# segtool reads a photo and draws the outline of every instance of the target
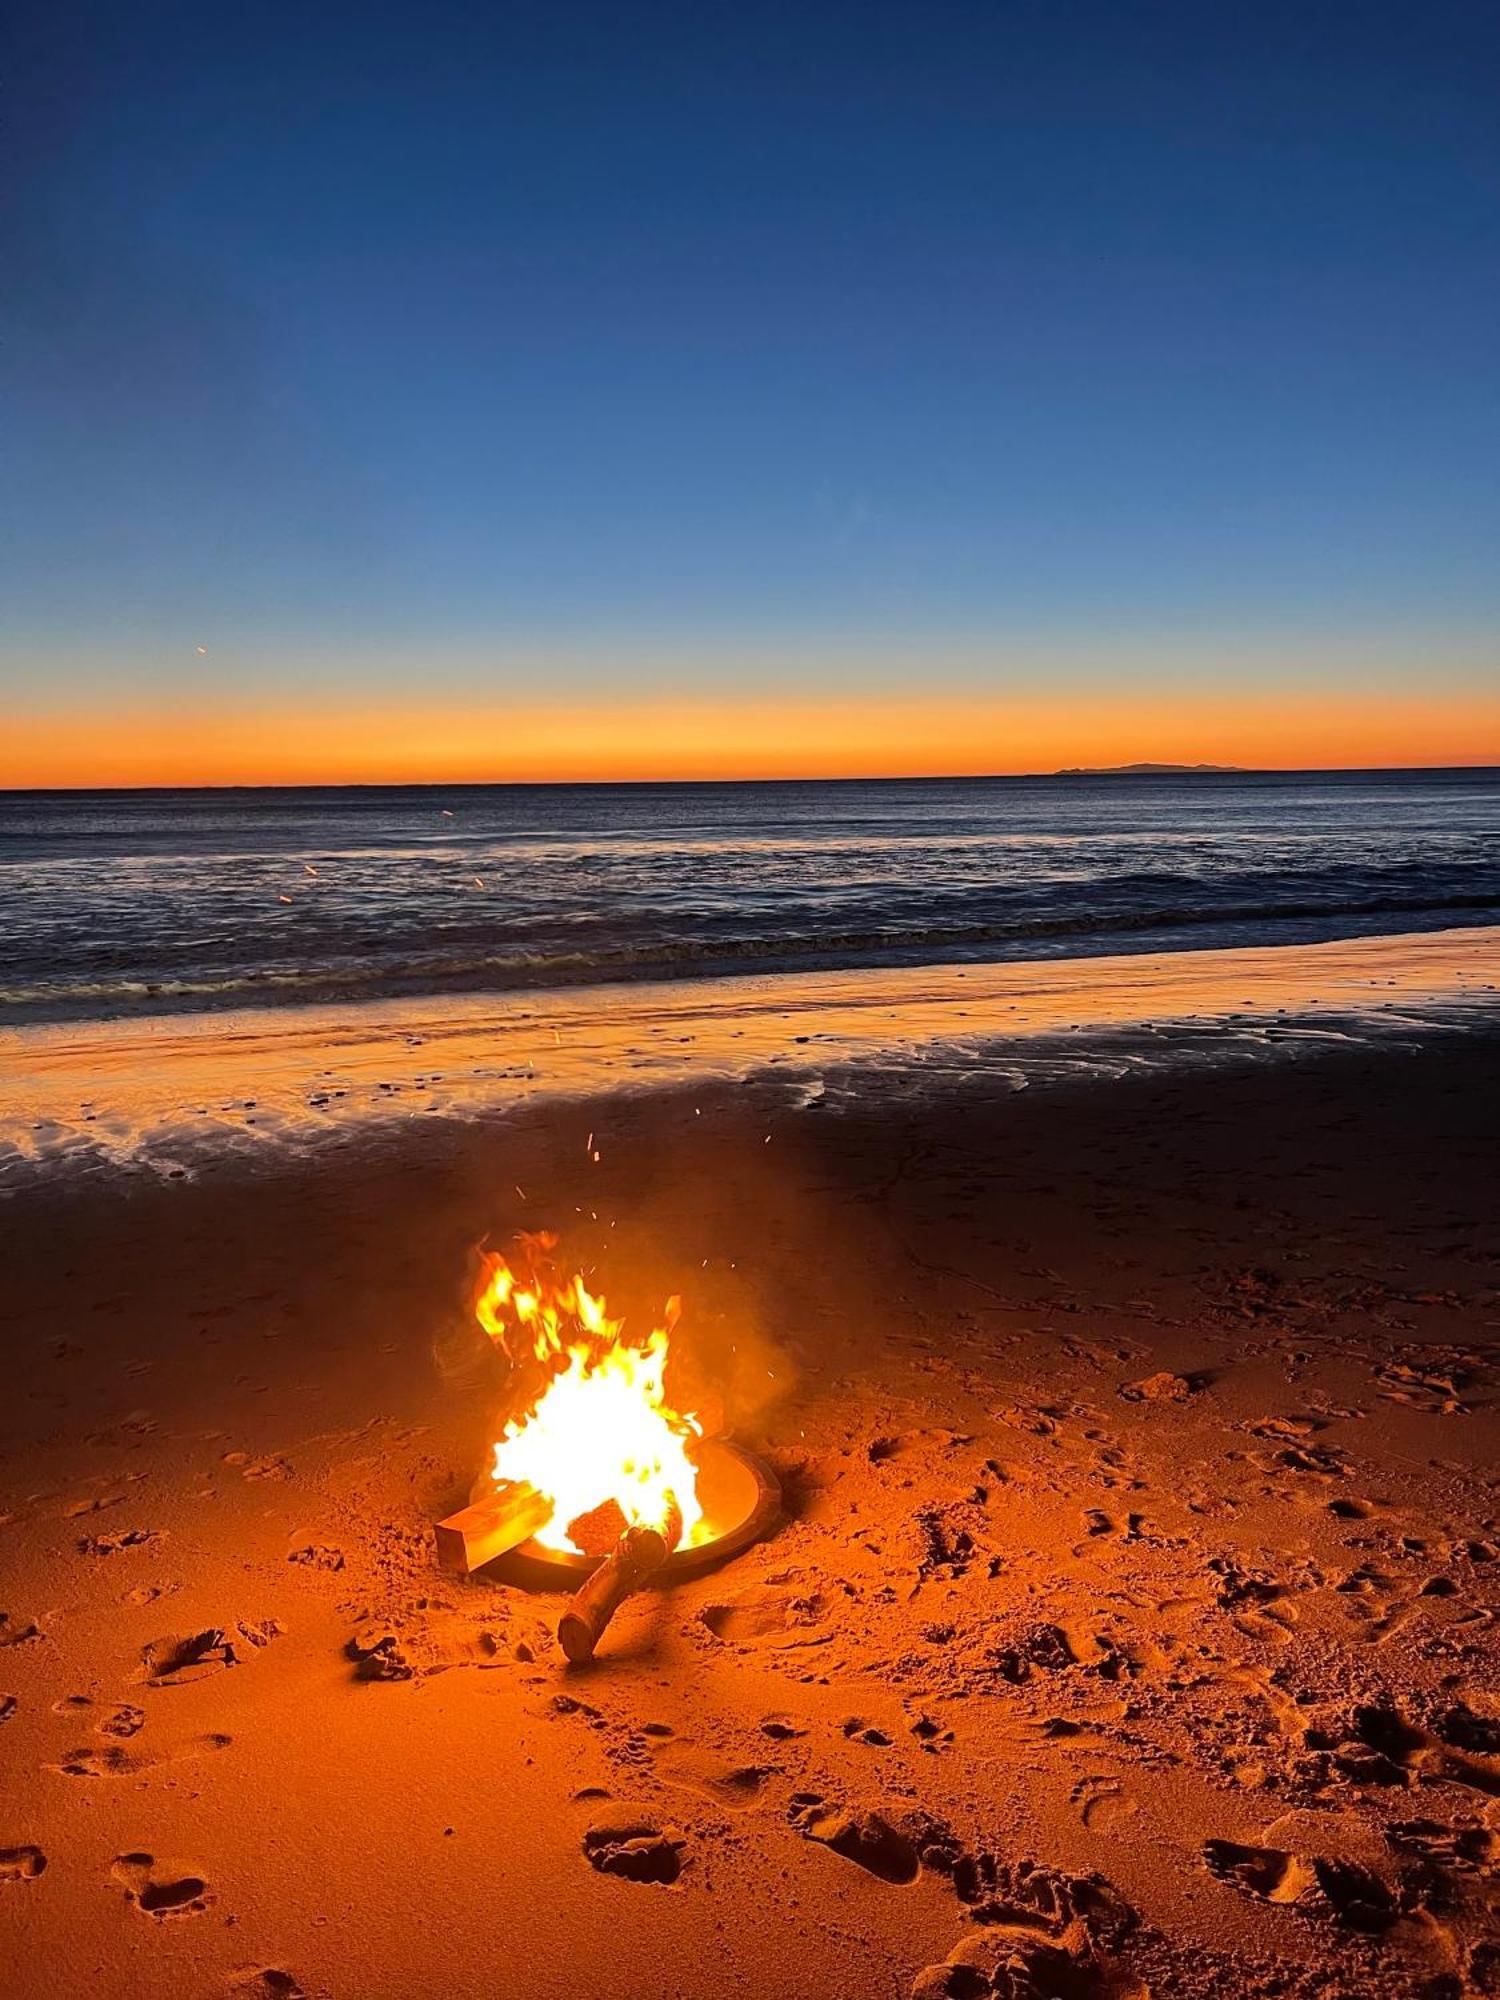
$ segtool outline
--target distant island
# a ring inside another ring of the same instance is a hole
[[[1246,767],[1204,763],[1194,764],[1138,762],[1108,767],[1067,767],[1054,772],[1055,776],[1110,775],[1169,775],[1195,773],[1229,773],[1242,772]]]

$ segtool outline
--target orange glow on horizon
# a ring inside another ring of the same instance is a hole
[[[1221,694],[1154,690],[1147,693],[1091,692],[1010,697],[938,690],[929,695],[711,700],[604,696],[473,708],[445,700],[422,706],[146,709],[12,714],[0,743],[0,788],[681,780],[1010,774],[1140,761],[1233,764],[1253,768],[1340,768],[1500,764],[1500,696],[1438,692],[1418,698],[1381,692]]]

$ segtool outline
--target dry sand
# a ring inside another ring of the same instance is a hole
[[[0,1986],[16,1998],[307,1994],[346,2000],[610,2000],[632,1996],[1390,1996],[1500,1994],[1495,1825],[1500,1808],[1500,1504],[1496,1504],[1499,1041],[1470,1032],[1212,1073],[1151,1073],[1034,1088],[846,1094],[836,1109],[728,1083],[426,1124],[278,1169],[231,1160],[191,1181],[104,1176],[30,1187],[0,1208],[6,1394],[0,1436]],[[565,1671],[550,1636],[558,1602],[434,1571],[428,1523],[468,1496],[504,1386],[464,1304],[475,1242],[543,1222],[559,1227],[614,1300],[686,1296],[682,1336],[786,1482],[789,1516],[775,1537],[720,1571],[628,1603],[591,1670]]]

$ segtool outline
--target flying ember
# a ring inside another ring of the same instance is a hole
[[[590,1292],[580,1273],[555,1283],[544,1267],[556,1239],[537,1235],[520,1239],[528,1269],[521,1273],[499,1253],[487,1253],[484,1283],[475,1308],[480,1323],[513,1365],[538,1364],[545,1372],[545,1382],[528,1413],[510,1420],[494,1449],[491,1474],[497,1486],[531,1488],[549,1504],[548,1517],[533,1539],[551,1550],[589,1553],[580,1536],[602,1514],[625,1526],[667,1531],[685,1547],[707,1538],[693,1448],[702,1431],[697,1417],[671,1407],[664,1382],[678,1301],[670,1300],[659,1324],[639,1338],[626,1332],[625,1320],[610,1318],[603,1298]]]

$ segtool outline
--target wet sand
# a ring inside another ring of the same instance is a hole
[[[367,1129],[409,1130],[415,1117],[488,1117],[532,1105],[684,1084],[779,1081],[789,1103],[817,1094],[837,1100],[946,1077],[1000,1091],[1062,1076],[1109,1076],[1198,1062],[1212,1066],[1436,1033],[1500,1005],[1500,927],[1478,927],[1311,945],[668,983],[201,1015],[170,1015],[0,1031],[0,1188],[73,1166],[187,1175],[230,1152],[248,1160],[340,1148]]]
[[[392,2000],[641,1996],[1368,1996],[1431,2000],[1500,1992],[1495,1828],[1500,1790],[1499,1222],[1500,1043],[1472,1014],[1467,1030],[1309,1044],[1296,1061],[1050,1079],[1020,1091],[934,1068],[915,1090],[786,1091],[758,1079],[536,1104],[497,1118],[423,1118],[305,1158],[225,1155],[181,1181],[150,1173],[53,1177],[0,1205],[6,1397],[0,1463],[0,1959],[14,1995],[310,1995]],[[540,1223],[557,1227],[614,1300],[686,1299],[681,1338],[786,1484],[780,1532],[724,1569],[628,1603],[592,1669],[565,1670],[551,1637],[559,1601],[434,1571],[429,1522],[468,1496],[505,1391],[466,1307],[473,1246]]]

